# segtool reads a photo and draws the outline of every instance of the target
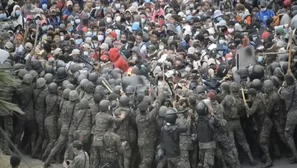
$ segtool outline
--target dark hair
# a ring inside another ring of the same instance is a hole
[[[10,160],[10,164],[12,167],[16,167],[20,165],[21,160],[20,156],[13,154],[12,156],[11,154]]]
[[[47,35],[47,37],[51,36],[49,37],[54,38],[54,33],[52,32],[48,32]]]
[[[74,140],[72,144],[73,148],[74,148],[78,150],[82,150],[83,149],[83,145],[81,141],[77,140],[75,140],[75,142]]]

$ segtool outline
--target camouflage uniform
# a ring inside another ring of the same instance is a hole
[[[216,155],[221,161],[223,165],[222,167],[226,166],[230,168],[235,168],[236,166],[236,159],[232,153],[232,149],[227,135],[226,125],[226,121],[223,116],[224,112],[224,109],[222,105],[217,102],[219,101],[211,101],[211,106],[213,110],[214,115],[219,121],[219,125],[216,127],[215,132],[215,136],[217,148]]]
[[[181,133],[180,136],[180,147],[181,153],[180,158],[179,165],[183,165],[183,168],[191,168],[190,162],[189,151],[191,151],[193,150],[193,146],[191,134],[192,129],[191,131],[192,122],[190,114],[187,118],[182,114],[177,118],[176,123],[177,125],[181,124],[186,125],[187,129],[188,130],[184,133]]]
[[[87,153],[88,152],[82,151],[78,153],[76,157],[75,155],[75,157],[71,163],[68,168],[89,168],[89,157]]]
[[[161,104],[159,101],[151,112],[146,113],[147,109],[141,113],[137,115],[136,120],[136,122],[138,130],[138,145],[140,153],[141,159],[141,163],[139,167],[142,168],[151,168],[153,162],[155,149],[157,137],[156,118],[157,115]]]
[[[287,107],[290,108],[287,114],[287,119],[285,129],[285,136],[292,151],[293,155],[291,162],[296,162],[297,158],[296,144],[294,143],[293,134],[294,136],[294,131],[296,127],[297,121],[297,106],[296,101],[297,95],[297,91],[295,90],[297,86],[296,85],[291,85],[286,88],[282,89],[280,93],[285,98]]]
[[[103,137],[103,148],[101,158],[102,162],[101,165],[111,164],[108,167],[118,168],[123,167],[123,153],[122,144],[119,136],[116,134],[110,131],[109,131],[105,133]]]
[[[242,100],[240,99],[239,94],[239,87],[231,84],[230,87],[231,95],[227,95],[221,103],[225,109],[224,113],[224,117],[227,121],[227,125],[228,135],[233,154],[236,159],[237,163],[237,166],[240,166],[240,163],[238,159],[238,154],[235,143],[235,139],[236,137],[237,141],[243,149],[248,155],[250,161],[254,163],[254,160],[244,134],[241,126],[239,113],[243,108],[244,110],[244,104]]]
[[[269,140],[270,134],[273,124],[271,119],[267,114],[265,110],[265,99],[263,94],[262,93],[258,93],[253,101],[251,107],[249,108],[246,104],[246,109],[247,113],[249,116],[253,116],[256,122],[257,128],[259,131],[260,147],[261,147],[266,158],[266,165],[270,165],[273,163],[272,162],[269,151]]]
[[[45,149],[42,159],[45,160],[48,156],[54,146],[54,144],[56,141],[58,137],[57,122],[58,121],[59,109],[60,98],[59,97],[57,94],[50,94],[46,97],[45,101],[46,105],[46,112],[44,116],[45,137],[45,139],[42,145],[42,149]]]
[[[40,89],[36,89],[35,88],[33,97],[34,103],[33,101],[34,105],[35,118],[37,123],[38,131],[38,136],[36,144],[32,154],[34,156],[36,156],[40,149],[42,145],[42,143],[44,139],[44,117],[46,110],[46,108],[45,99],[48,94],[48,90],[46,88],[42,88]]]

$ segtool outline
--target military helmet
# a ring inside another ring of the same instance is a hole
[[[166,115],[166,113],[168,109],[166,106],[161,106],[159,110],[159,116],[161,117],[165,117]]]
[[[85,86],[89,83],[87,82],[91,82],[87,80],[89,79],[83,79],[79,84],[82,89],[85,89]]]
[[[29,74],[25,74],[23,78],[23,83],[30,84],[33,82],[33,77]]]
[[[58,60],[56,64],[57,69],[58,68],[63,67],[65,67],[65,62],[61,60]]]
[[[294,76],[288,74],[286,75],[285,75],[284,79],[287,85],[289,86],[294,85],[295,81]]]
[[[137,107],[138,108],[140,112],[146,112],[148,109],[149,108],[149,104],[145,102],[140,102]]]
[[[283,72],[285,73],[283,74],[286,74],[288,69],[288,62],[284,62],[281,67]]]
[[[236,82],[232,82],[229,87],[230,92],[233,93],[238,93],[240,88],[239,84]]]
[[[197,95],[191,94],[188,98],[188,100],[189,104],[194,105],[195,105],[197,101],[196,96]]]
[[[23,79],[23,78],[25,75],[26,74],[29,72],[25,69],[20,69],[18,73],[18,77],[21,79]]]
[[[278,67],[274,69],[273,74],[275,76],[279,78],[283,78],[284,77],[284,73],[281,68]]]
[[[69,94],[69,100],[73,102],[79,100],[79,96],[77,91],[75,90],[71,90]]]
[[[80,100],[79,105],[80,109],[88,109],[89,107],[89,103],[87,99],[84,98]]]
[[[99,108],[101,112],[107,112],[110,108],[110,102],[107,100],[101,100],[99,104]]]
[[[103,85],[103,82],[101,82],[105,79],[102,77],[98,77],[96,81],[96,85]]]
[[[112,79],[112,78],[108,80],[109,84],[112,86],[116,85],[115,84],[115,79]]]
[[[273,83],[276,88],[279,88],[282,84],[280,80],[277,76],[270,76],[270,79]]]
[[[165,119],[166,122],[171,124],[175,124],[177,118],[177,114],[175,113],[178,112],[174,109],[170,108],[168,108],[166,112]]]
[[[46,74],[47,73],[54,74],[54,68],[52,66],[48,65],[49,66],[46,66],[44,70]]]
[[[95,86],[92,82],[88,81],[87,82],[87,83],[83,85],[84,89],[84,91],[86,91],[88,93],[93,93],[95,90]]]
[[[196,113],[200,116],[204,116],[208,114],[208,107],[204,101],[203,100],[201,101],[196,105],[195,109]]]
[[[103,68],[101,72],[102,74],[106,74],[112,71],[111,70],[110,68]]]
[[[126,94],[134,94],[135,90],[135,87],[131,85],[128,85],[126,88]]]
[[[96,83],[96,81],[99,76],[96,72],[92,72],[94,73],[90,73],[88,78],[89,80],[90,81],[94,83]]]
[[[237,72],[242,80],[243,79],[244,79],[248,77],[249,75],[248,69],[246,68],[242,68],[242,67],[238,69]]]
[[[274,90],[274,85],[272,81],[268,79],[264,81],[263,86],[265,92],[269,92],[273,90]]]
[[[195,90],[197,94],[204,93],[205,93],[206,90],[205,86],[201,85],[198,85]]]
[[[13,69],[15,70],[19,70],[25,68],[25,65],[20,63],[17,63],[13,65]]]
[[[122,83],[122,79],[121,78],[117,78],[115,81],[115,85],[120,85]]]
[[[119,104],[122,106],[128,106],[129,105],[129,101],[130,101],[128,96],[124,95],[120,97]]]
[[[271,72],[272,75],[274,71],[277,67],[280,67],[280,64],[277,62],[276,61],[272,62],[269,66],[269,68]]]
[[[69,94],[71,90],[67,88],[65,90],[64,89],[62,94],[64,99],[68,100],[69,98]]]
[[[36,82],[36,88],[38,89],[44,87],[46,83],[46,80],[43,78],[38,78]]]
[[[97,104],[99,104],[103,97],[100,93],[95,93],[94,96],[94,102]]]
[[[66,89],[74,90],[75,88],[75,86],[73,84],[69,83],[66,85]]]
[[[224,92],[229,93],[229,83],[227,82],[223,82],[223,84],[222,82],[220,86],[221,90],[222,91],[226,91]]]
[[[66,89],[68,84],[69,84],[71,83],[67,80],[64,80],[62,83],[62,89]]]
[[[57,93],[58,89],[58,87],[56,83],[53,82],[48,85],[48,89],[49,93]]]
[[[61,67],[57,69],[57,77],[59,78],[63,78],[67,76],[67,72],[65,68],[63,67]]]
[[[87,76],[83,75],[79,75],[77,79],[77,84],[80,84],[83,79],[87,79]]]
[[[124,72],[122,70],[118,68],[114,68],[112,71],[114,73],[118,73],[122,74]]]
[[[72,74],[80,70],[82,70],[82,68],[80,64],[71,64],[69,68]]]
[[[262,81],[258,79],[254,79],[251,83],[251,88],[253,88],[258,91],[260,91],[261,90],[263,85]]]
[[[255,65],[253,66],[252,67],[252,76],[255,80],[255,78],[260,79],[264,77],[264,72],[265,74],[264,68],[260,65]]]
[[[38,75],[38,74],[35,70],[31,70],[28,72],[32,77],[34,80]]]
[[[120,95],[122,87],[120,85],[116,85],[113,90],[114,93]]]
[[[48,84],[52,82],[53,82],[53,75],[50,73],[46,73],[44,76],[45,81],[46,79],[46,84]]]

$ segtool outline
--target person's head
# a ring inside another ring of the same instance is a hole
[[[151,43],[156,44],[157,44],[158,40],[158,35],[160,34],[156,31],[153,31],[150,37],[150,39]]]
[[[139,44],[143,42],[142,33],[143,32],[137,32],[136,35],[135,41],[136,39],[136,44]]]
[[[73,152],[76,156],[80,151],[83,151],[83,145],[81,141],[77,140],[76,140],[72,142],[72,146]]]
[[[20,156],[13,154],[12,156],[11,154],[10,160],[10,164],[12,168],[18,168],[20,165],[21,160]]]
[[[250,88],[249,90],[248,88],[248,95],[252,101],[255,100],[257,93],[257,92],[254,88]]]
[[[93,4],[92,0],[86,0],[86,7],[88,8],[92,8]]]
[[[127,41],[127,35],[125,34],[121,34],[120,39],[120,40],[124,45]]]
[[[54,42],[58,44],[58,42],[59,44],[61,40],[60,35],[60,33],[55,33],[54,36],[53,41],[54,39]]]
[[[17,45],[17,46],[22,44],[23,40],[23,35],[19,34],[17,34],[14,40],[15,45]]]
[[[80,10],[80,6],[78,2],[75,2],[73,8],[73,9],[75,12],[79,12]]]

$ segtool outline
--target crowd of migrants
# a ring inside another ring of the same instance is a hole
[[[264,0],[251,2],[239,1],[198,2],[193,0],[124,1],[94,0],[75,1],[53,0],[2,0],[0,11],[1,42],[0,61],[3,65],[12,67],[11,73],[20,83],[19,87],[2,90],[9,93],[5,100],[18,105],[25,114],[1,115],[1,126],[16,147],[27,154],[44,162],[44,168],[50,167],[54,163],[61,163],[68,168],[153,168],[174,168],[178,167],[189,168],[240,168],[243,161],[248,161],[252,165],[259,164],[264,167],[272,167],[274,158],[286,156],[291,164],[297,163],[297,153],[294,138],[294,132],[297,122],[297,110],[295,73],[296,67],[294,53],[291,60],[289,50],[294,49],[297,42],[295,31],[297,27],[297,5],[289,0],[268,2]],[[4,153],[10,155],[14,150],[7,139],[0,135],[3,142],[1,148]],[[248,67],[240,67],[243,59],[256,62]],[[236,52],[247,47],[249,52],[240,54],[236,57]],[[250,58],[254,50],[256,55]]]

